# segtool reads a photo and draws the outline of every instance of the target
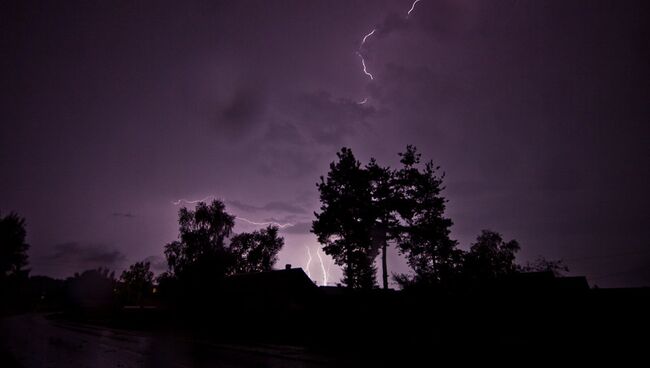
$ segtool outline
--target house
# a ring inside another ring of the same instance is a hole
[[[292,268],[288,267],[284,269],[265,272],[238,274],[228,277],[224,283],[224,292],[231,307],[252,312],[271,311],[301,311],[307,309],[318,293],[318,288],[301,268]]]

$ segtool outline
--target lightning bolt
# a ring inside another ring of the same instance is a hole
[[[305,246],[307,250],[308,259],[305,267],[306,272],[308,277],[311,279],[310,265],[312,260],[312,257],[311,252],[308,246]]]
[[[328,282],[329,272],[326,271],[323,260],[321,256],[321,254],[320,250],[317,250],[317,256],[319,260],[323,276],[323,281],[322,286],[327,286]]]
[[[333,259],[329,264],[327,269],[327,273],[328,277],[329,277],[332,264],[334,263]]]
[[[373,28],[370,32],[364,35],[361,41],[357,54],[360,57],[364,74],[368,76],[370,80],[374,80],[374,76],[369,72],[368,72],[363,55],[361,54],[361,50],[368,39],[370,37],[377,31],[377,28]],[[417,3],[422,0],[415,0],[412,4],[409,10],[407,12],[406,17],[407,19],[414,10]],[[364,104],[368,101],[366,97],[365,99],[357,103],[360,105]]]
[[[259,222],[253,221],[244,217],[236,216],[236,219],[241,220],[248,223],[253,225],[264,226],[273,225],[278,227],[282,229],[295,226],[295,224],[291,223],[280,223],[273,221],[263,222]],[[214,195],[210,195],[202,199],[195,200],[179,199],[170,203],[177,206],[183,203],[188,204],[195,204],[201,202],[205,202],[209,199],[214,198],[218,198]]]
[[[237,216],[236,217],[237,219],[248,223],[254,225],[264,226],[273,225],[278,227],[282,229],[289,227],[295,226],[295,224],[291,223],[286,223],[282,224],[277,222],[272,221],[266,222],[256,222],[243,217]]]
[[[195,204],[200,202],[204,202],[211,198],[217,198],[213,195],[210,195],[202,199],[194,200],[180,199],[171,202],[172,204],[177,206],[183,204],[181,203],[191,204]]]
[[[372,31],[365,35],[362,40],[361,45],[362,46],[364,45],[368,37],[372,36],[375,33],[376,29],[377,28],[373,29],[372,30]]]
[[[416,4],[422,0],[415,0],[412,5],[410,9],[409,9],[407,13],[407,17],[409,16],[414,9]]]
[[[357,55],[360,57],[362,64],[364,74],[365,74],[370,77],[371,80],[374,80],[374,78],[372,74],[367,71],[367,69],[364,58],[360,52],[357,52]]]

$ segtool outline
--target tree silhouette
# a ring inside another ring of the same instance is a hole
[[[230,243],[229,250],[233,257],[235,263],[232,268],[232,272],[237,273],[245,273],[271,271],[277,260],[277,255],[284,245],[284,239],[278,236],[279,228],[276,226],[268,226],[267,228],[249,233],[243,233],[233,236]]]
[[[272,226],[250,233],[244,233],[232,236],[235,216],[227,214],[224,203],[216,199],[209,205],[199,202],[193,211],[183,207],[179,211],[179,240],[166,244],[164,253],[167,259],[169,270],[158,277],[159,286],[162,298],[173,303],[178,302],[187,306],[191,306],[196,303],[203,303],[206,308],[213,304],[215,293],[206,293],[207,288],[213,291],[219,290],[225,278],[236,273],[270,271],[277,260],[277,255],[284,243],[283,238],[278,236],[279,228]]]
[[[150,262],[138,262],[130,266],[128,270],[123,271],[120,277],[120,283],[121,293],[125,303],[132,304],[142,305],[143,299],[151,295],[153,288],[153,279],[154,275],[150,268]]]
[[[209,205],[200,201],[192,211],[184,207],[179,210],[179,240],[165,245],[165,252],[171,276],[194,283],[201,283],[221,279],[227,272],[232,262],[231,256],[225,246],[225,239],[231,235],[235,217],[225,212],[225,206],[220,200],[215,200]]]
[[[26,236],[25,219],[12,211],[10,214],[4,217],[0,216],[0,278],[4,278],[10,276],[26,276],[27,271],[23,269],[28,264],[28,257],[27,252],[29,245],[25,242]]]
[[[343,284],[352,288],[373,288],[376,284],[374,260],[378,252],[372,241],[372,230],[375,224],[375,213],[372,202],[372,191],[368,173],[354,156],[351,150],[344,147],[337,154],[338,162],[332,162],[326,179],[321,176],[320,181],[317,185],[320,195],[321,213],[315,213],[316,219],[312,224],[312,232],[317,235],[318,241],[322,244],[324,252],[332,257],[337,265],[343,266]]]
[[[369,176],[372,204],[373,216],[375,220],[371,235],[374,248],[381,248],[382,260],[382,285],[384,289],[388,288],[387,249],[389,241],[399,238],[400,230],[399,221],[397,217],[397,208],[398,202],[396,190],[395,172],[388,167],[381,167],[373,157],[365,168]]]
[[[397,275],[396,281],[402,285],[415,283],[440,286],[448,283],[459,270],[462,258],[462,252],[456,248],[458,243],[450,238],[450,228],[453,224],[452,220],[444,216],[446,205],[446,200],[441,194],[444,175],[438,175],[439,167],[435,166],[432,161],[425,163],[423,168],[419,167],[421,155],[417,151],[415,147],[408,145],[405,153],[400,153],[402,168],[396,172],[396,186],[398,202],[398,211],[403,222],[402,233],[398,243],[400,252],[406,256],[408,264],[414,272],[414,276]]]
[[[66,280],[66,304],[70,311],[77,312],[85,310],[108,310],[115,307],[115,291],[116,282],[114,273],[105,268],[101,268],[88,270],[76,274],[72,277]]]
[[[569,271],[568,265],[567,267],[562,260],[548,260],[541,255],[532,262],[528,262],[523,266],[519,267],[519,270],[523,272],[550,272],[557,276],[562,276],[564,273]]]
[[[504,241],[500,233],[488,230],[482,230],[481,234],[477,237],[476,242],[472,244],[469,252],[465,255],[464,268],[466,275],[476,281],[482,281],[491,280],[511,274],[518,271],[518,267],[515,263],[516,252],[521,248],[516,240]]]

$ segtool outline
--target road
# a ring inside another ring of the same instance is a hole
[[[158,334],[120,330],[47,319],[44,315],[30,314],[5,318],[0,321],[0,349],[4,350],[6,356],[13,356],[14,364],[24,368],[41,367],[45,368],[72,367],[76,368],[135,367],[274,367],[318,367],[341,366],[326,358],[316,356],[299,347],[268,345],[245,346],[220,344],[167,334]]]

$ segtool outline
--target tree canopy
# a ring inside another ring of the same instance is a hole
[[[448,282],[458,270],[461,254],[457,247],[457,242],[449,237],[453,221],[445,216],[446,200],[441,194],[444,174],[437,174],[440,168],[429,161],[422,166],[420,162],[420,155],[414,146],[407,146],[406,151],[400,154],[402,167],[396,174],[396,189],[399,200],[397,209],[403,223],[401,234],[397,245],[400,252],[406,256],[407,262],[413,271],[413,277],[398,275],[396,279],[400,284],[411,282],[438,285]]]
[[[277,255],[284,245],[284,239],[278,236],[279,230],[278,226],[268,226],[267,228],[255,231],[251,233],[244,233],[238,234],[232,237],[229,248],[230,252],[233,256],[234,263],[232,269],[232,273],[245,273],[271,271],[274,265],[277,261]]]
[[[220,200],[215,200],[208,204],[200,201],[194,209],[180,208],[179,213],[179,240],[170,243],[165,246],[165,253],[170,271],[158,279],[164,284],[168,284],[172,280],[179,280],[182,286],[189,290],[220,282],[224,277],[238,273],[270,271],[277,261],[277,255],[284,245],[284,239],[279,236],[279,229],[276,225],[249,233],[233,234],[235,216],[226,212],[225,205]]]
[[[30,247],[26,242],[26,234],[25,219],[12,212],[2,218],[0,213],[0,277],[15,276],[27,273],[24,268],[28,263],[28,258],[27,251]]]
[[[223,277],[228,271],[231,256],[225,246],[225,241],[232,233],[235,216],[228,214],[225,210],[225,206],[220,200],[214,200],[210,205],[200,201],[194,210],[190,210],[184,207],[179,210],[179,240],[170,243],[165,246],[165,254],[171,274],[179,278],[217,279]]]
[[[438,168],[430,162],[420,166],[420,155],[414,146],[407,146],[406,151],[400,154],[402,167],[398,170],[380,166],[374,158],[363,168],[350,149],[344,147],[337,155],[339,161],[331,163],[327,178],[322,177],[317,186],[320,194],[321,212],[315,214],[312,230],[317,236],[326,254],[331,255],[337,264],[344,266],[344,284],[351,287],[371,288],[375,286],[375,271],[374,260],[380,249],[382,254],[383,284],[387,288],[386,249],[389,243],[396,243],[401,253],[405,255],[415,274],[414,278],[399,274],[396,280],[439,283],[456,269],[460,261],[455,241],[449,238],[452,221],[444,215],[446,200],[441,196],[443,175],[437,175]]]
[[[517,272],[519,269],[515,262],[516,254],[520,248],[519,244],[516,240],[504,241],[502,235],[497,232],[489,230],[483,230],[477,238],[475,243],[473,243],[469,251],[465,256],[464,269],[465,273],[470,277],[474,279],[483,281],[492,280]]]
[[[131,265],[128,270],[123,271],[120,277],[120,284],[121,293],[125,303],[132,304],[141,304],[143,299],[144,298],[151,295],[153,291],[153,281],[154,275],[150,268],[150,262],[137,262]]]
[[[330,164],[330,169],[326,178],[322,177],[317,185],[320,194],[321,212],[315,213],[316,219],[312,224],[312,232],[318,237],[318,241],[323,245],[324,252],[332,257],[337,265],[343,266],[343,285],[354,288],[373,288],[376,284],[374,260],[378,253],[378,249],[372,242],[372,232],[375,222],[375,211],[372,204],[372,194],[368,171],[363,168],[350,149],[343,148],[337,153],[338,161]]]

